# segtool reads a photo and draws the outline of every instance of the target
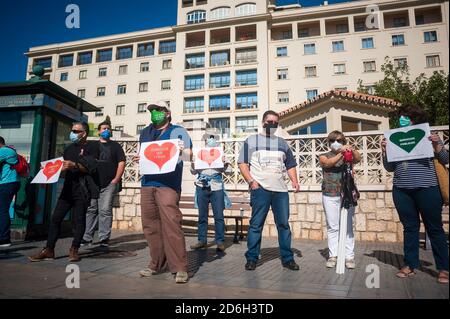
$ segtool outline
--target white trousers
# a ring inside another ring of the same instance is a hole
[[[340,219],[341,201],[341,197],[332,197],[323,195],[323,205],[326,217],[327,227],[327,232],[329,252],[329,257],[337,257],[338,253],[339,229]],[[346,259],[354,259],[354,251],[355,241],[353,229],[353,218],[355,211],[355,207],[351,207],[348,211],[347,227],[346,246]]]

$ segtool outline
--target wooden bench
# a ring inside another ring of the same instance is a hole
[[[240,211],[240,215],[226,215],[224,211],[224,219],[235,219],[234,237],[233,242],[237,243],[244,238],[243,223],[244,219],[248,219],[250,218],[244,215],[245,211],[250,211],[251,213],[250,199],[245,197],[229,197],[232,203],[232,207],[225,210],[233,210]],[[196,209],[194,204],[195,200],[195,196],[181,196],[179,205],[180,209]],[[198,214],[187,214],[183,213],[183,217],[197,217],[198,219]],[[213,218],[211,205],[209,205],[209,217]]]

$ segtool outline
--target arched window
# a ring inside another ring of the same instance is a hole
[[[213,20],[217,20],[224,19],[230,17],[230,11],[231,11],[230,7],[217,7],[219,8],[212,9],[211,12],[210,19]]]
[[[206,20],[206,11],[202,10],[196,10],[198,11],[193,11],[187,14],[187,23],[190,24],[198,23],[207,21]]]
[[[256,14],[256,4],[254,3],[246,3],[236,6],[235,11],[235,15],[238,16],[245,16],[252,15]]]

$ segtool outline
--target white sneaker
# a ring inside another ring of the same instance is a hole
[[[151,268],[147,268],[145,269],[140,271],[139,274],[142,277],[152,277],[150,276],[155,275],[159,273],[155,270],[149,269]]]
[[[0,244],[1,249],[2,248],[6,248],[11,246],[13,244],[9,243],[4,243],[6,244]]]
[[[337,257],[331,257],[327,260],[326,267],[328,268],[332,268],[336,267],[337,261]]]
[[[176,275],[175,279],[176,283],[187,283],[188,281],[188,273],[186,272],[177,272]]]
[[[346,259],[345,264],[346,268],[351,269],[355,269],[356,267],[356,265],[354,259]]]

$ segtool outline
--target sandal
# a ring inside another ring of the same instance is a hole
[[[406,266],[402,268],[401,268],[399,272],[397,272],[396,276],[399,278],[406,278],[414,276],[416,274],[414,270],[407,266]]]
[[[439,271],[438,279],[438,283],[444,284],[448,284],[449,282],[449,272],[447,271]]]

